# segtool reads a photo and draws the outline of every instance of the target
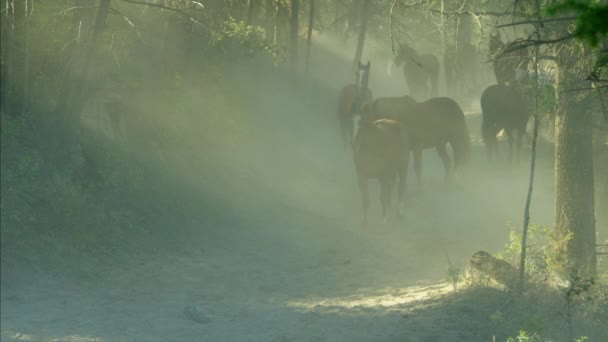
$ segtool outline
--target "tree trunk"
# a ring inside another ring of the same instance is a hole
[[[248,0],[247,18],[246,23],[248,25],[252,25],[254,9],[255,0]]]
[[[308,73],[310,65],[311,44],[312,40],[312,35],[314,22],[315,0],[309,0],[310,2],[309,15],[309,19],[307,37],[307,48],[306,55],[305,68],[305,72]]]
[[[27,112],[28,108],[29,100],[29,91],[30,57],[30,20],[28,2],[33,0],[25,0],[24,36],[23,61],[23,87],[22,106],[23,112]]]
[[[353,66],[357,64],[361,59],[364,47],[367,30],[367,26],[369,17],[370,0],[362,0],[360,12],[360,25],[357,45],[355,53],[353,60]]]
[[[572,236],[565,246],[568,262],[567,269],[581,275],[594,275],[596,268],[596,239],[594,205],[594,190],[592,144],[592,132],[593,122],[591,113],[585,108],[584,100],[578,102],[570,88],[571,80],[577,78],[571,73],[577,56],[558,59],[557,86],[558,103],[559,107],[555,123],[555,197],[555,232],[562,237],[571,232]],[[573,52],[565,51],[560,53],[568,54]]]
[[[11,104],[13,102],[12,97],[14,66],[15,40],[13,0],[5,0],[3,11],[4,9],[5,20],[2,20],[2,59],[3,63],[2,78],[2,82],[0,103],[4,112],[10,114],[14,114]]]
[[[274,15],[273,36],[273,44],[277,46],[278,40],[278,30],[279,24],[280,8],[280,4],[278,0],[273,0],[274,11]]]
[[[297,70],[298,60],[298,39],[299,17],[299,0],[291,0],[291,17],[290,40],[290,49],[289,47],[290,55],[290,60],[293,70]]]
[[[445,94],[449,94],[452,92],[453,86],[452,88],[453,70],[452,61],[449,57],[450,49],[449,51],[448,44],[447,21],[445,15],[441,15],[441,47],[443,55],[443,78],[445,82]],[[441,0],[440,6],[442,14],[445,10],[445,5],[444,0]]]

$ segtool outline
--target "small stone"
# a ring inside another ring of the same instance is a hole
[[[205,324],[211,322],[211,319],[205,316],[200,308],[196,305],[189,305],[184,308],[184,315],[189,319],[198,323]]]

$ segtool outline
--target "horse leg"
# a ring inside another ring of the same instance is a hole
[[[402,217],[401,210],[405,205],[405,194],[407,177],[409,160],[409,152],[408,152],[399,170],[398,198],[398,215],[400,218]]]
[[[445,177],[444,179],[446,183],[450,183],[451,182],[452,174],[452,164],[449,156],[447,152],[447,144],[441,143],[436,148],[437,151],[442,161],[445,171]]]
[[[422,149],[417,147],[418,148],[415,148],[413,152],[414,154],[414,169],[416,176],[417,180],[417,184],[420,191],[422,190],[421,166],[422,150]]]
[[[389,214],[391,206],[392,192],[393,185],[394,181],[391,177],[383,177],[381,181],[381,192],[380,197],[382,208],[383,217],[383,221],[386,225],[389,219]]]
[[[518,129],[517,136],[516,144],[515,147],[516,159],[516,163],[519,163],[520,161],[521,152],[522,146],[523,136],[525,133],[525,129]]]
[[[510,127],[509,129],[505,129],[505,133],[506,133],[508,139],[509,149],[509,154],[508,159],[509,163],[513,163],[514,157],[514,142],[513,131]]]
[[[370,205],[369,201],[369,197],[368,180],[364,177],[359,176],[358,178],[358,182],[359,188],[361,192],[362,198],[362,205],[363,213],[362,226],[365,230],[368,226],[368,217],[369,205]]]

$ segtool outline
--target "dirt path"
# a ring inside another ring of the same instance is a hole
[[[344,168],[331,168],[326,161],[318,159],[303,146],[297,161],[281,167],[283,172],[268,173],[264,168],[254,166],[248,173],[265,192],[244,194],[238,212],[237,224],[228,226],[201,221],[201,234],[172,254],[137,256],[108,270],[98,270],[78,280],[49,276],[23,286],[2,289],[2,341],[463,341],[488,340],[489,336],[478,337],[467,327],[477,319],[488,318],[471,309],[463,313],[442,310],[442,314],[424,315],[412,314],[412,310],[448,299],[453,287],[441,281],[446,277],[447,255],[459,268],[464,266],[468,256],[480,249],[494,251],[501,248],[507,236],[506,222],[519,223],[526,186],[526,165],[513,169],[490,168],[479,161],[472,166],[476,171],[459,186],[447,188],[439,181],[442,177],[439,159],[432,153],[425,154],[425,193],[417,194],[411,186],[406,220],[401,225],[373,226],[368,232],[359,229],[359,198],[352,175],[343,175]],[[551,220],[551,167],[546,163],[540,168],[535,207],[535,223]],[[186,318],[184,308],[190,305],[199,307],[202,324]],[[481,154],[478,145],[475,149],[476,160]],[[345,157],[337,163],[349,163]]]

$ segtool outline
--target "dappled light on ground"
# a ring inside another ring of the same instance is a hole
[[[388,309],[411,308],[428,300],[438,300],[444,296],[454,291],[452,284],[446,283],[437,283],[437,284],[426,286],[413,286],[405,288],[388,288],[380,290],[369,290],[363,289],[352,295],[343,297],[314,297],[298,300],[292,300],[285,303],[289,307],[312,310],[320,310],[321,312],[342,313],[347,313],[352,309],[372,308],[379,309]]]
[[[78,335],[56,336],[47,336],[32,334],[27,334],[18,332],[8,329],[2,329],[0,336],[3,341],[35,341],[58,342],[104,342],[104,339],[99,337],[84,336]]]

